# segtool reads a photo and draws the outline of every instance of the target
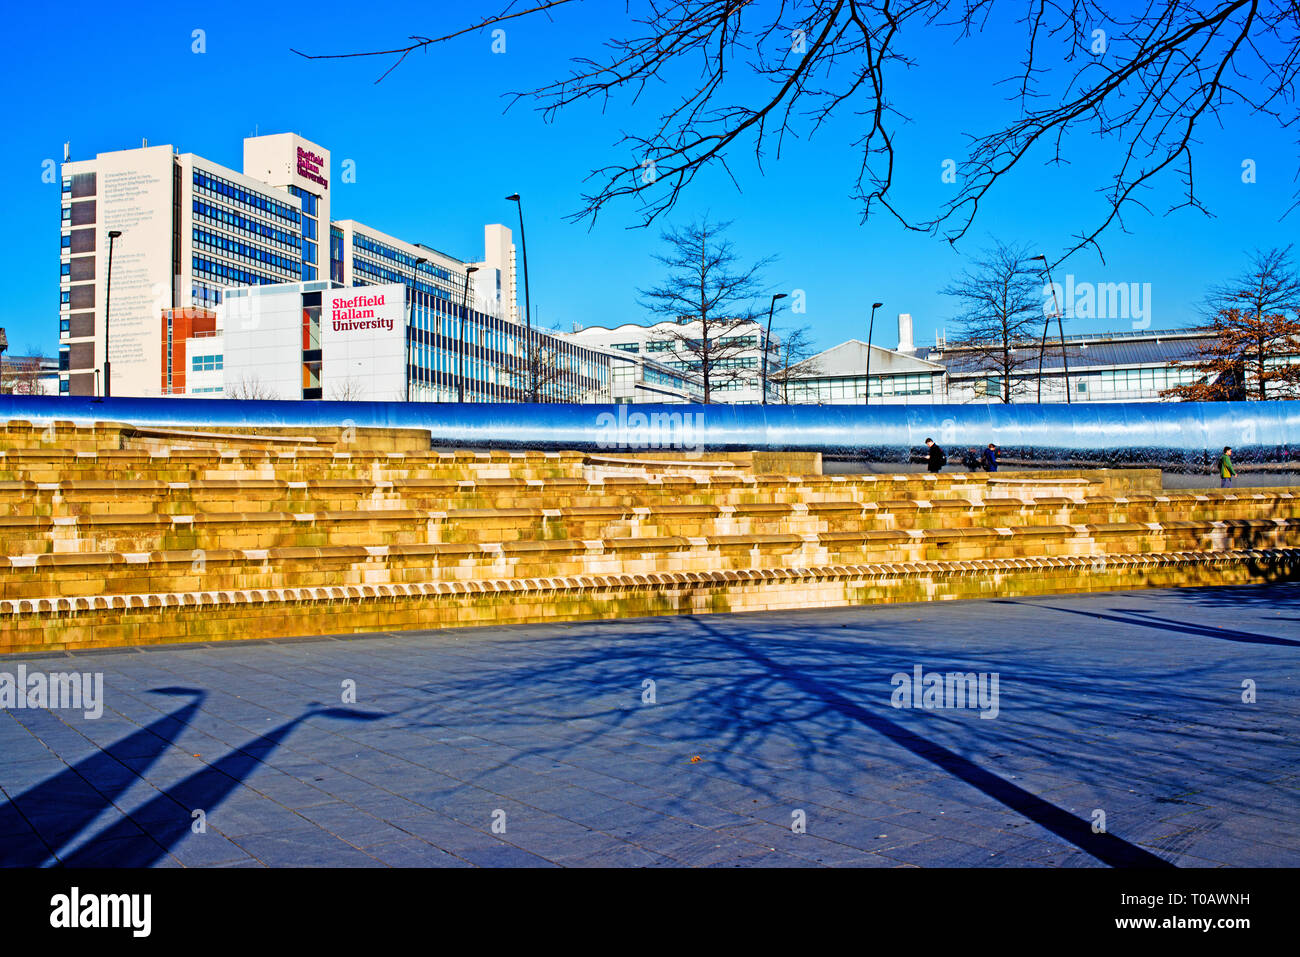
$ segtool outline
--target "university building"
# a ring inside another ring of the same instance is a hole
[[[690,381],[679,373],[616,351],[583,344],[546,331],[533,330],[530,350],[523,325],[399,282],[346,287],[332,280],[227,288],[215,310],[189,308],[162,312],[159,334],[165,345],[161,391],[164,395],[258,399],[320,399],[350,401],[528,402],[531,357],[542,402],[688,402],[694,397]]]
[[[662,375],[653,369],[658,366],[686,379],[694,390],[694,401],[703,399],[701,350],[697,343],[702,334],[700,322],[663,321],[649,326],[629,323],[611,327],[593,325],[566,333],[564,337],[583,343],[617,351],[650,363],[650,375]],[[733,404],[753,404],[761,402],[762,354],[766,336],[764,325],[757,321],[717,324],[720,349],[710,361],[710,402]],[[769,383],[769,402],[780,402],[779,391],[774,383]],[[774,338],[770,363],[776,355]]]
[[[241,172],[169,146],[143,146],[63,163],[60,244],[60,393],[78,395],[111,394],[145,396],[195,393],[174,391],[190,373],[168,360],[175,342],[215,335],[215,316],[229,289],[315,282],[343,286],[406,283],[426,305],[468,303],[475,311],[518,324],[514,243],[508,227],[486,225],[483,259],[466,262],[422,244],[405,241],[353,220],[333,220],[331,152],[293,133],[246,138]],[[111,370],[111,383],[103,380],[106,360]]]
[[[1197,380],[1197,372],[1178,363],[1192,362],[1209,337],[1205,329],[1174,329],[1085,334],[1065,337],[1064,344],[1049,334],[1042,357],[1041,402],[1067,402],[1084,402],[1164,401],[1161,391]],[[913,342],[911,316],[900,314],[898,348],[870,347],[870,404],[1000,403],[1003,392],[1003,381],[973,349],[938,341],[933,347],[917,348]],[[867,401],[867,343],[849,339],[796,365],[784,392],[791,404],[862,404]],[[1021,403],[1039,401],[1039,341],[1017,344],[1027,358],[1012,382],[1012,402]]]

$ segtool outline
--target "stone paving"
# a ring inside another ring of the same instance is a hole
[[[10,866],[1183,866],[1300,866],[1300,584],[1271,585],[576,623],[0,657],[0,680],[26,672],[103,672],[104,714],[12,707],[0,715],[0,863]],[[996,707],[912,707],[893,677],[957,672],[998,677]],[[1255,702],[1243,702],[1243,682],[1253,682]]]

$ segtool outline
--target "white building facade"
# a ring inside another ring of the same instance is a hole
[[[698,345],[691,347],[690,342],[698,343],[702,332],[700,323],[663,321],[652,325],[629,323],[611,327],[591,326],[564,334],[566,338],[639,357],[686,377],[698,391],[697,402],[703,398],[703,363]],[[767,332],[758,321],[711,324],[711,334],[719,338],[719,348],[710,362],[710,401],[731,404],[753,404],[761,402],[762,355]],[[769,381],[768,402],[779,401],[779,391],[775,383]],[[776,359],[774,347],[769,357],[769,364]]]
[[[389,236],[351,220],[333,223],[333,175],[329,150],[293,133],[246,138],[242,173],[167,145],[100,153],[94,159],[64,162],[60,230],[60,393],[159,396],[167,393],[167,351],[158,318],[166,311],[194,307],[216,310],[228,289],[299,282],[331,281],[348,285],[411,281],[425,294],[459,302],[467,295],[483,311],[516,321],[514,247],[509,228],[495,224],[485,227],[485,256],[476,264]],[[111,367],[111,382],[104,381],[105,359]],[[479,267],[467,285],[468,266]]]

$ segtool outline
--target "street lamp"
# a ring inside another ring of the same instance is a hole
[[[1050,267],[1044,254],[1031,257],[1031,261],[1042,261],[1045,269],[1049,288],[1051,289],[1053,301],[1053,310],[1058,322],[1058,333],[1062,351],[1065,390],[1067,405],[1072,403],[1069,378],[1068,359],[1063,333],[1063,327],[1061,319],[1061,312],[1057,298],[1055,286],[1051,279]],[[1051,315],[1045,318],[1044,330],[1040,346],[1040,356],[1037,387],[1037,401],[1041,405],[1042,373],[1046,339],[1050,323]]]
[[[121,230],[110,230],[108,234],[109,240],[109,250],[106,283],[105,316],[104,323],[105,337],[103,370],[104,374],[104,397],[111,397],[111,372],[109,358],[109,318],[111,302],[111,283],[114,240],[122,235]]]
[[[466,270],[464,293],[458,340],[458,361],[457,370],[458,392],[458,402],[464,403],[464,357],[465,348],[464,337],[464,328],[468,313],[468,296],[470,284],[470,275],[479,270],[477,266],[469,265]]]
[[[415,330],[415,313],[417,292],[418,266],[428,261],[427,257],[419,257],[414,260],[411,287],[411,298],[408,327],[406,331],[406,357],[404,374],[406,382],[405,389],[406,401],[410,402],[411,394],[411,339]]]
[[[533,394],[534,384],[534,364],[531,334],[531,314],[529,294],[529,285],[526,248],[526,241],[521,197],[517,192],[505,197],[507,201],[515,202],[518,207],[520,226],[520,242],[523,264],[525,291],[525,343],[528,371],[527,385],[528,395],[531,400],[535,401],[537,397]]]
[[[869,404],[870,392],[870,382],[869,378],[871,351],[871,343],[873,335],[874,325],[874,318],[875,312],[879,307],[883,306],[883,302],[876,302],[872,304],[872,309],[869,326],[866,359],[864,398],[864,405]]]
[[[783,293],[773,294],[769,307],[769,314],[766,338],[763,344],[762,377],[762,392],[761,405],[767,405],[768,385],[768,357],[770,349],[772,319],[774,306],[776,301],[788,297]]]

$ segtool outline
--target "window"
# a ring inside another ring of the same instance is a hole
[[[193,356],[191,363],[191,371],[195,372],[206,371],[218,371],[223,369],[223,355],[208,355],[206,356]]]
[[[73,225],[82,226],[93,225],[96,221],[96,201],[92,199],[72,203],[70,217]]]
[[[71,234],[62,234],[60,243],[61,249],[70,249],[72,242]]]
[[[71,272],[71,262],[64,262],[60,264],[60,276],[70,276]]]
[[[71,221],[71,206],[65,206],[62,208],[61,215],[62,221],[67,222]]]

